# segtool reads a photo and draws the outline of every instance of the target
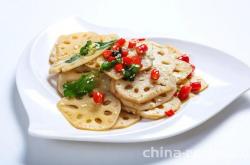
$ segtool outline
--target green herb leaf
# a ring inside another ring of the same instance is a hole
[[[85,43],[85,47],[84,45],[80,50],[80,55],[84,56],[88,55],[89,52],[91,48],[92,42],[91,40],[88,40],[86,44]]]
[[[123,75],[123,79],[126,80],[130,81],[134,81],[136,75],[139,71],[140,67],[139,65],[132,64],[134,65],[129,66],[131,67],[126,67],[124,70]]]
[[[111,47],[116,41],[117,40],[111,40],[113,41],[103,42],[94,42],[99,45],[98,46],[97,50],[100,50]]]
[[[114,67],[117,62],[115,61],[117,60],[114,60],[110,62],[107,61],[103,62],[100,68],[101,71],[105,70],[109,70]]]
[[[79,98],[91,92],[92,92],[96,85],[98,80],[98,73],[96,72],[90,72],[83,74],[78,80],[66,83],[63,85],[64,95],[66,97],[75,97]]]
[[[64,62],[66,63],[71,63],[75,61],[81,57],[81,55],[80,54],[76,54],[74,55],[69,59]]]

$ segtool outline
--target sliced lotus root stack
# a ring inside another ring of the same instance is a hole
[[[145,103],[140,104],[127,101],[127,100],[120,99],[123,105],[123,109],[129,112],[133,112],[140,113],[138,112],[154,108],[168,101],[172,98],[176,91],[176,88],[166,93],[164,93],[160,95]]]
[[[69,43],[70,46],[68,46],[67,51],[67,57],[66,55],[58,60],[54,60],[49,70],[50,73],[56,73],[65,72],[70,70],[87,63],[100,56],[105,49],[99,50],[98,50],[93,54],[89,56],[82,56],[78,57],[78,59],[74,61],[69,63],[65,61],[69,60],[78,53],[79,53],[81,47],[86,44],[87,41],[90,40],[94,42],[96,42],[101,41],[105,39],[104,36],[98,35],[94,33],[86,33],[90,35],[89,37],[84,38],[80,38],[77,42],[81,43],[81,46],[74,45],[73,47],[71,44],[71,43],[72,42],[66,42],[67,43]],[[54,51],[52,51],[52,55],[56,56],[60,56]],[[108,38],[112,39],[114,38],[110,37]],[[76,43],[72,43],[72,44],[74,44]],[[73,49],[76,48],[77,47],[77,49]],[[70,35],[69,36],[72,38]],[[65,43],[64,41],[63,43]]]
[[[114,86],[114,80],[112,80],[110,86],[110,90],[115,96],[119,98],[122,104],[122,109],[123,109],[128,112],[135,114],[136,114],[141,111],[154,108],[170,100],[174,95],[177,89],[176,86],[168,92],[160,95],[145,103],[139,104],[140,103],[136,103],[120,98],[119,97],[116,92]]]
[[[149,101],[159,95],[167,92],[174,88],[176,86],[176,82],[175,77],[165,71],[160,70],[160,75],[161,75],[159,79],[154,81],[150,79],[151,70],[147,71],[145,71],[141,72],[136,76],[134,81],[130,82],[130,81],[123,80],[119,80],[115,81],[115,90],[118,96],[122,99],[130,101],[136,103],[144,103]]]
[[[191,64],[188,63],[181,60],[176,59],[176,66],[174,70],[173,74],[176,78],[177,84],[181,84],[188,76],[191,72],[192,74],[192,68]]]
[[[79,129],[92,130],[98,131],[101,130],[106,130],[111,128],[116,122],[119,116],[121,110],[121,106],[120,101],[113,96],[109,93],[105,93],[105,99],[103,103],[104,104],[96,104],[90,96],[88,95],[83,96],[82,99],[78,100],[79,99],[73,99],[63,98],[59,101],[57,105],[59,109],[67,120],[75,127]]]
[[[101,36],[96,33],[90,32],[83,32],[79,33],[76,33],[68,35],[63,35],[59,37],[55,45],[52,50],[50,57],[50,62],[53,63],[54,63],[61,60],[71,56],[74,54],[79,53],[81,47],[89,40],[96,42],[101,40]]]
[[[167,70],[167,72],[172,72],[175,68],[175,61],[176,61],[174,57],[170,55],[167,48],[160,48],[155,46],[152,52],[154,54],[152,54],[154,58],[153,62],[153,66],[160,67],[164,70]]]
[[[131,114],[127,112],[121,111],[120,115],[119,115],[118,119],[115,124],[112,128],[114,129],[125,128],[130,126],[138,122],[139,120],[140,122],[140,117],[139,115]]]
[[[129,113],[137,115],[135,114],[138,114],[138,110],[130,107],[128,107],[122,104],[121,106],[123,110]],[[122,103],[122,102],[120,99],[121,103]]]
[[[151,55],[154,60],[153,62],[153,66],[159,66],[171,71],[174,71],[173,74],[176,78],[178,84],[179,84],[186,79],[188,75],[192,72],[192,68],[191,64],[185,62],[177,59],[175,59],[179,57],[183,54],[180,51],[175,48],[171,46],[165,45],[161,45],[157,43],[153,42],[149,42],[150,48],[149,54]]]
[[[176,111],[180,108],[181,104],[181,102],[177,97],[173,97],[171,100],[150,110],[142,111],[141,110],[140,114],[143,118],[150,119],[158,119],[162,118],[166,116],[165,113],[166,111],[171,109],[175,111]]]

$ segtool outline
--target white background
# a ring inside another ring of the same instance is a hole
[[[77,1],[73,0],[38,0],[0,0],[0,76],[0,132],[0,164],[6,165],[25,164],[52,164],[103,164],[184,164],[189,165],[202,164],[250,164],[250,134],[249,130],[250,124],[250,92],[245,94],[231,104],[216,116],[200,126],[184,134],[168,139],[152,142],[132,144],[113,144],[78,142],[48,140],[31,137],[27,134],[28,121],[25,111],[18,95],[15,83],[15,69],[20,54],[28,42],[42,29],[56,21],[72,15],[78,15],[90,22],[100,25],[128,28],[133,30],[146,32],[155,36],[160,35],[198,42],[207,45],[220,49],[233,55],[250,66],[250,47],[249,43],[250,33],[250,1],[245,0],[202,0],[182,0],[138,0],[108,1],[81,0]],[[165,150],[181,150],[184,154],[190,151],[194,153],[190,156],[180,156],[173,158],[143,158],[143,151],[151,148],[160,149],[161,145]]]

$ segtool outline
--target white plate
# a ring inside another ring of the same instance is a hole
[[[115,142],[137,142],[161,139],[173,136],[182,133],[195,127],[204,122],[216,114],[245,91],[249,89],[250,83],[250,70],[246,65],[225,53],[202,45],[180,40],[165,38],[150,38],[160,43],[168,43],[190,54],[192,62],[196,66],[198,74],[202,76],[209,84],[209,88],[196,97],[191,99],[176,115],[168,119],[164,119],[155,121],[142,121],[129,128],[124,129],[98,132],[81,130],[76,129],[70,125],[56,107],[56,103],[60,99],[55,90],[47,80],[49,65],[48,61],[51,48],[59,35],[64,34],[81,31],[93,31],[101,33],[116,33],[123,37],[133,37],[137,36],[128,30],[99,27],[88,23],[78,18],[73,18],[67,19],[48,28],[39,34],[33,42],[24,51],[17,69],[16,80],[19,93],[24,104],[29,118],[29,133],[34,136],[53,139],[73,140],[82,141]]]

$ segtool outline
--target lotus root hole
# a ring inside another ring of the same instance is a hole
[[[135,93],[138,93],[139,91],[138,87],[137,89],[136,87],[134,90]]]
[[[167,61],[162,61],[161,63],[165,65],[171,64]]]
[[[109,100],[105,100],[103,103],[103,105],[108,105],[112,102]]]
[[[66,105],[67,107],[75,109],[77,109],[79,108],[75,105]]]
[[[95,118],[95,122],[99,124],[103,123],[101,122],[103,121],[99,118]]]
[[[98,63],[94,66],[97,68],[101,67],[100,66]]]
[[[163,97],[166,97],[167,96],[166,93],[164,93],[159,96]]]
[[[125,89],[132,89],[134,87],[130,84],[127,84],[125,87]]]
[[[72,36],[73,39],[78,39],[78,36]]]
[[[108,110],[105,110],[104,113],[104,115],[108,116],[112,114],[112,112]]]
[[[163,50],[159,50],[161,51],[158,51],[159,56],[160,55],[164,55],[164,51]]]
[[[92,120],[91,119],[87,119],[86,122],[86,123],[90,123]]]
[[[62,42],[65,44],[70,44],[72,42],[65,40],[67,41]]]
[[[80,119],[84,116],[82,114],[78,114],[76,117],[78,119]]]
[[[125,120],[128,120],[130,118],[127,116],[121,117]]]
[[[151,102],[156,103],[156,100],[154,99],[151,100],[153,101]]]
[[[146,92],[150,90],[150,87],[145,87],[144,90]]]
[[[91,61],[87,64],[92,65],[94,64],[94,61]]]
[[[157,81],[151,81],[152,84],[155,85],[157,84]]]
[[[158,107],[157,105],[157,108],[162,109],[165,107],[163,105],[159,105]]]

